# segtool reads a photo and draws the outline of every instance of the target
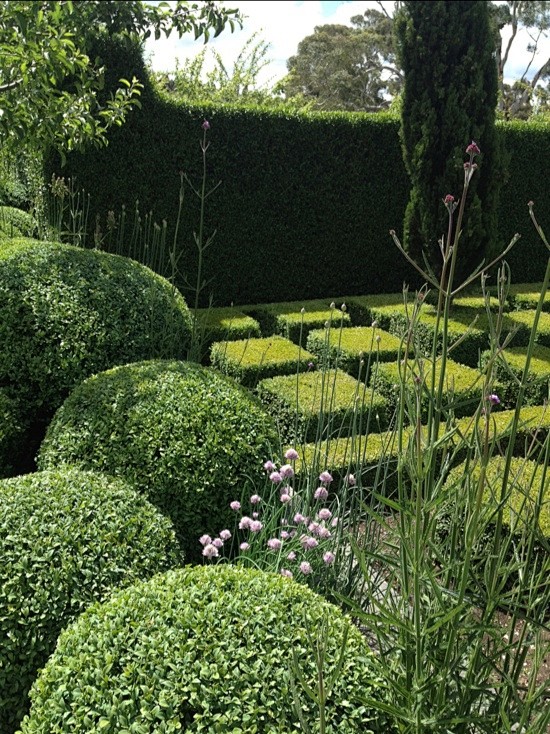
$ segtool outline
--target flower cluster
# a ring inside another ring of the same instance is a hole
[[[287,577],[310,577],[333,565],[336,561],[335,542],[341,524],[334,506],[328,506],[329,488],[334,478],[327,469],[319,474],[317,486],[296,490],[295,463],[300,457],[295,449],[290,449],[284,455],[285,463],[278,465],[271,460],[265,461],[266,483],[265,495],[251,494],[244,508],[241,501],[233,500],[229,506],[237,515],[235,537],[240,535],[239,552],[236,560],[270,570],[275,570]],[[219,558],[223,542],[232,535],[228,531],[222,531],[218,538],[212,539],[205,534],[200,538],[205,558],[210,560]],[[353,474],[348,474],[343,481],[351,487],[357,483]],[[246,514],[247,503],[250,508]]]

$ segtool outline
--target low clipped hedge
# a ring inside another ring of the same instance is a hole
[[[500,388],[499,395],[503,403],[509,405],[515,404],[518,394],[519,386],[523,377],[527,354],[527,347],[511,347],[502,351],[496,363],[496,373]],[[524,404],[529,405],[539,405],[549,398],[550,372],[550,348],[539,345],[535,345],[531,359],[529,373],[524,384]]]
[[[228,340],[239,340],[251,338],[257,338],[261,336],[260,325],[254,318],[238,309],[229,307],[198,310],[196,315],[202,339],[203,348],[207,350],[213,342]]]
[[[460,417],[472,414],[482,397],[482,384],[479,371],[447,359],[445,377],[443,405],[446,410],[452,409],[455,416]],[[386,398],[391,410],[396,410],[399,394],[400,374],[405,367],[396,363],[383,363],[378,365],[377,370],[371,381],[372,386]],[[426,386],[429,382],[431,374],[431,361],[425,358],[422,362],[422,369],[418,361],[409,360],[406,377],[407,383],[406,387],[409,392],[413,389],[413,383],[419,381],[421,419],[426,421],[430,399],[435,399]],[[440,373],[440,363],[437,362],[435,372],[436,385],[438,384]]]
[[[22,444],[26,451],[21,462],[29,464],[50,418],[73,387],[90,375],[116,365],[156,357],[183,357],[188,347],[191,333],[191,317],[183,297],[165,280],[142,265],[123,257],[61,244],[22,240],[5,246],[0,251],[0,387],[23,406],[32,429]]]
[[[210,353],[210,360],[212,365],[224,374],[232,377],[247,387],[255,387],[260,380],[279,375],[295,374],[299,371],[305,371],[316,365],[317,357],[285,338],[277,335],[265,338],[217,342],[212,345]]]
[[[92,602],[104,600],[112,590],[179,565],[182,558],[172,525],[152,505],[123,482],[93,473],[67,468],[7,479],[0,482],[0,731],[4,734],[13,734],[29,707],[28,692],[40,669],[54,650],[59,633]]]
[[[275,377],[260,381],[256,390],[260,399],[277,422],[282,440],[289,443],[313,442],[318,439],[364,431],[368,424],[376,425],[378,431],[387,426],[386,402],[383,397],[374,393],[364,385],[340,370],[326,371],[313,371],[295,375]]]
[[[538,283],[520,284],[511,285],[508,292],[508,300],[513,308],[520,310],[536,309],[540,299],[543,282]],[[542,306],[542,310],[546,312],[550,312],[550,291],[546,291]]]
[[[383,330],[369,326],[346,327],[340,330],[312,330],[307,339],[307,349],[317,355],[323,364],[336,366],[354,377],[368,381],[370,374],[376,363],[396,360],[402,349],[401,339]]]
[[[89,378],[74,390],[58,411],[49,427],[38,457],[38,466],[46,470],[63,462],[125,478],[173,520],[179,538],[188,560],[199,560],[201,547],[197,539],[204,533],[213,533],[234,519],[229,506],[230,501],[253,489],[257,481],[264,481],[263,462],[277,451],[277,434],[272,420],[258,401],[240,386],[213,370],[192,363],[173,361],[150,361],[117,367]]]
[[[298,344],[305,345],[308,334],[313,329],[322,328],[328,325],[333,328],[351,324],[351,319],[345,308],[336,309],[334,304],[327,301],[319,300],[288,302],[245,307],[251,313],[259,320],[264,335],[278,334]]]
[[[327,730],[347,734],[368,734],[397,731],[387,715],[358,702],[358,696],[383,699],[382,681],[376,670],[376,661],[364,637],[341,611],[301,584],[282,576],[225,565],[208,567],[189,567],[159,575],[150,581],[119,592],[103,605],[95,605],[61,636],[59,644],[32,691],[32,710],[22,725],[22,734],[45,732],[84,734],[94,731],[116,734],[123,732],[238,732],[242,734],[290,733],[303,731],[294,703],[294,696],[305,719],[315,731],[319,711],[296,679],[294,695],[291,682],[293,659],[308,685],[317,690],[317,674],[312,641],[321,635],[325,651],[323,670],[325,681],[330,681],[341,657],[343,667],[327,692]]]

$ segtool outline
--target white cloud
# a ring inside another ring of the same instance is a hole
[[[275,82],[286,74],[286,60],[296,53],[299,42],[314,31],[315,26],[330,23],[349,25],[352,15],[362,14],[368,7],[378,8],[378,2],[355,0],[337,3],[325,3],[318,0],[227,0],[226,7],[238,7],[246,17],[243,29],[232,33],[227,28],[218,38],[209,40],[206,48],[213,47],[223,58],[225,63],[231,66],[246,42],[254,32],[258,32],[261,38],[270,44],[268,56],[270,63],[260,76],[260,83]],[[195,41],[191,38],[179,39],[174,34],[170,38],[146,42],[146,54],[151,56],[151,63],[155,70],[171,71],[175,68],[176,61],[194,57],[204,46],[203,41]],[[530,56],[527,51],[528,35],[521,31],[514,43],[506,69],[506,82],[519,78],[526,69]],[[550,39],[546,37],[532,67],[531,76],[550,55]],[[383,3],[390,13],[394,10],[392,1]]]

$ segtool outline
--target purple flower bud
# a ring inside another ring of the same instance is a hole
[[[232,501],[230,504],[230,508],[234,511],[237,511],[241,509],[241,505],[240,502],[236,501]]]
[[[290,503],[292,499],[290,495],[286,493],[282,493],[280,497],[280,501],[284,504]]]
[[[286,479],[290,478],[294,476],[294,471],[291,465],[290,464],[286,464],[282,466],[281,465],[279,472],[282,478]]]
[[[280,539],[276,538],[272,538],[267,541],[267,545],[269,549],[274,550],[278,550],[280,549],[282,545],[282,541]]]
[[[265,462],[263,466],[266,471],[271,472],[275,470],[276,469],[276,465],[271,461],[269,460]]]
[[[240,550],[244,552],[250,549],[250,545],[246,542],[244,542],[240,544]]]
[[[328,497],[328,490],[324,487],[319,487],[315,490],[314,497],[315,499],[320,500],[326,500]]]
[[[252,522],[251,518],[247,517],[248,516],[243,516],[240,521],[239,524],[239,529],[243,530],[244,529],[250,529],[250,526]]]
[[[499,405],[501,401],[497,394],[490,394],[487,398],[488,402],[492,405]]]
[[[199,542],[204,546],[205,546],[212,543],[212,540],[210,536],[205,534],[206,535],[202,535],[199,539]]]
[[[348,473],[345,478],[345,480],[349,486],[355,486],[356,484],[356,479],[353,473]]]
[[[302,574],[307,575],[311,573],[312,572],[312,568],[309,562],[303,561],[300,565],[299,567]]]
[[[279,472],[275,471],[274,471],[269,475],[270,480],[274,483],[279,483],[281,482],[283,478]]]
[[[294,551],[290,551],[287,556],[287,560],[288,560],[292,561],[296,559],[296,554]]]
[[[293,578],[293,575],[291,571],[287,569],[283,568],[282,568],[280,572],[282,576],[289,578]]]
[[[217,538],[216,538],[212,541],[212,545],[216,548],[219,549],[223,547],[223,540],[219,537]]]
[[[206,131],[210,129],[210,123],[205,119],[202,124],[201,126],[204,131]]]
[[[468,155],[474,156],[480,154],[480,150],[477,144],[473,141],[467,146],[466,151]]]
[[[296,450],[292,448],[291,448],[286,451],[284,455],[285,459],[289,460],[290,461],[295,460],[299,458],[299,456]]]
[[[229,540],[231,537],[231,533],[229,530],[225,529],[220,532],[220,538],[224,541]]]
[[[332,476],[329,472],[325,470],[320,474],[319,479],[322,483],[328,484],[332,482],[333,481],[333,477]]]
[[[261,502],[261,498],[259,495],[255,494],[250,497],[250,502],[252,505],[256,505],[260,503]]]
[[[330,565],[334,562],[335,558],[334,552],[326,551],[323,556],[323,560],[325,564]]]
[[[204,548],[202,553],[204,557],[210,558],[214,558],[219,556],[219,553],[217,548],[212,544],[206,544]]]
[[[330,510],[327,508],[323,508],[319,510],[318,515],[319,519],[323,520],[327,520],[331,518],[332,514]]]
[[[249,528],[251,532],[255,533],[260,531],[263,527],[263,523],[258,520],[253,520],[250,524]]]

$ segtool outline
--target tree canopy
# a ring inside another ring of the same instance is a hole
[[[215,2],[186,2],[179,0],[173,8],[166,2],[155,5],[135,0],[88,0],[84,2],[58,1],[0,0],[0,137],[4,150],[21,145],[41,150],[51,145],[62,151],[79,148],[91,141],[97,144],[105,143],[108,128],[124,121],[130,109],[139,104],[140,83],[138,79],[121,80],[120,85],[102,104],[97,99],[103,86],[104,70],[101,59],[89,57],[93,41],[101,33],[124,37],[130,42],[143,41],[153,33],[157,39],[174,31],[180,35],[191,32],[207,41],[211,33],[218,35],[228,24],[233,31],[236,22],[241,24],[241,18],[237,10],[226,9]]]

